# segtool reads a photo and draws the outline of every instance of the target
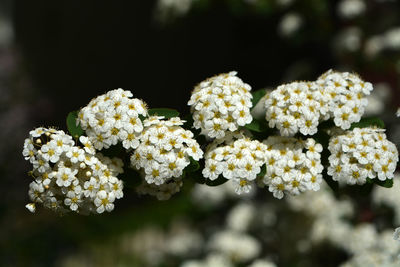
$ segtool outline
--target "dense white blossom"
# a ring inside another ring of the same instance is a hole
[[[327,109],[324,119],[333,118],[335,125],[343,129],[349,129],[352,122],[358,122],[363,114],[368,103],[366,96],[369,95],[373,88],[371,83],[363,81],[358,75],[347,72],[338,72],[331,70],[329,70],[318,78],[316,82],[320,87],[320,91],[322,95],[321,102]]]
[[[30,173],[34,180],[30,185],[29,194],[30,198],[34,203],[30,203],[26,206],[29,211],[35,212],[35,203],[40,203],[47,208],[63,213],[72,211],[83,214],[94,213],[100,213],[113,210],[115,200],[123,197],[123,182],[115,177],[122,172],[122,160],[118,159],[110,159],[100,154],[95,154],[90,141],[85,137],[80,137],[79,142],[75,143],[72,137],[59,130],[42,128],[38,128],[30,132],[29,137],[25,141],[23,151],[23,156],[32,163],[33,169]]]
[[[78,121],[82,128],[86,133],[88,138],[97,150],[109,147],[121,142],[124,148],[129,149],[135,149],[139,144],[137,139],[143,128],[142,122],[139,116],[147,116],[147,105],[141,100],[134,98],[130,98],[133,96],[131,92],[123,89],[116,89],[110,91],[91,100],[88,105],[81,109],[78,116]]]
[[[335,181],[340,181],[349,184],[365,184],[367,178],[372,179],[377,178],[382,181],[393,178],[393,174],[395,170],[398,159],[398,152],[396,146],[385,138],[386,136],[383,130],[375,128],[357,128],[333,137],[330,140],[328,148],[330,152],[329,161],[328,174],[332,176]]]
[[[363,114],[368,103],[365,95],[369,95],[373,88],[371,83],[362,81],[357,75],[346,72],[338,72],[329,70],[318,78],[316,82],[294,82],[278,86],[276,89],[266,96],[265,104],[266,110],[266,119],[270,127],[276,127],[282,136],[292,136],[299,132],[305,135],[314,135],[318,130],[317,128],[320,122],[333,118],[335,125],[343,129],[349,129],[352,122],[358,122]]]
[[[144,172],[145,179],[148,184],[162,185],[172,178],[178,178],[182,176],[184,170],[190,163],[190,157],[197,161],[203,156],[203,152],[195,139],[192,132],[181,127],[184,122],[177,117],[172,118],[164,121],[162,117],[153,116],[143,121],[144,127],[143,131],[139,137],[140,144],[131,156],[131,163],[133,167]]]
[[[250,94],[251,87],[236,76],[236,71],[215,76],[204,81],[197,85],[193,91],[188,104],[191,108],[191,112],[194,120],[193,126],[197,129],[201,129],[202,134],[206,135],[212,138],[223,138],[226,132],[231,132],[236,131],[239,127],[249,123],[253,120],[250,112],[252,95]]]
[[[239,133],[229,133],[222,139],[216,140],[208,146],[205,155],[205,166],[202,172],[204,177],[211,180],[217,179],[220,175],[229,180],[235,184],[235,190],[236,194],[247,193],[251,190],[252,183],[260,172],[262,167],[265,163],[265,154],[266,146],[258,141],[256,140],[252,140]]]
[[[265,103],[266,111],[266,119],[269,123],[269,127],[275,127],[279,129],[281,135],[286,136],[292,136],[297,133],[300,132],[305,135],[312,135],[316,133],[320,118],[320,114],[325,115],[326,111],[326,107],[322,106],[324,103],[319,87],[315,82],[293,82],[288,84],[280,85],[266,97]]]
[[[269,191],[273,193],[274,197],[281,199],[286,194],[293,195],[297,195],[307,190],[318,191],[322,180],[322,174],[323,167],[321,163],[321,159],[322,146],[318,143],[316,143],[314,139],[310,138],[304,141],[299,139],[287,137],[275,136],[271,136],[263,142],[267,147],[265,154],[267,167],[265,176],[258,183],[269,186]]]

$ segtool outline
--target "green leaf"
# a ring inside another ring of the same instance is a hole
[[[267,126],[266,121],[264,121],[253,118],[252,122],[248,124],[245,125],[244,128],[248,129],[248,130],[260,133],[265,132],[267,132],[269,129],[268,124]]]
[[[169,118],[175,117],[179,117],[179,112],[176,110],[168,108],[153,108],[155,109],[150,109],[148,110],[148,114],[151,116],[163,116],[168,119]]]
[[[259,174],[256,176],[260,177],[264,177],[266,173],[266,164],[263,164],[261,168],[261,170]]]
[[[382,181],[377,178],[373,179],[367,178],[367,182],[369,183],[373,183],[380,186],[387,188],[391,188],[393,185],[393,179],[387,179],[383,181]]]
[[[78,119],[77,121],[78,115],[78,111],[73,111],[69,113],[66,119],[66,122],[68,131],[71,135],[73,137],[76,139],[80,137],[80,136],[84,134],[84,132],[83,130],[78,123]]]
[[[264,95],[266,94],[266,90],[265,89],[262,89],[252,92],[252,97],[253,95],[252,102],[252,108],[250,109],[253,109]]]
[[[198,169],[199,171],[200,166],[199,162],[194,160],[192,157],[189,157],[190,161],[190,163],[185,169],[186,172],[188,173],[192,173],[197,171]]]
[[[352,124],[349,130],[353,130],[355,128],[364,128],[374,126],[376,126],[383,129],[385,128],[385,124],[384,123],[381,119],[374,117],[368,117],[366,118],[362,118],[359,122],[353,123]]]
[[[221,175],[216,179],[214,180],[206,179],[206,180],[205,184],[212,187],[214,186],[218,186],[223,184],[229,180],[225,178]]]

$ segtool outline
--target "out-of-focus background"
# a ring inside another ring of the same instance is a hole
[[[0,265],[9,266],[179,266],[186,262],[187,266],[238,266],[273,263],[280,266],[351,266],[379,250],[367,240],[382,240],[379,248],[397,249],[398,243],[390,244],[388,231],[400,224],[400,191],[398,186],[383,192],[375,190],[373,195],[337,198],[327,189],[318,194],[293,200],[274,200],[268,191],[261,191],[246,197],[231,196],[229,188],[185,187],[183,191],[164,202],[148,197],[138,197],[127,189],[123,199],[116,202],[113,213],[96,216],[67,215],[62,217],[40,208],[33,216],[24,206],[28,202],[29,164],[21,156],[23,141],[31,129],[38,126],[53,126],[66,130],[65,118],[69,111],[76,110],[85,105],[94,97],[108,90],[121,87],[132,91],[135,97],[145,100],[150,107],[166,107],[178,109],[183,115],[189,112],[187,104],[192,89],[199,82],[213,75],[233,70],[255,90],[297,80],[314,80],[321,74],[331,68],[359,73],[364,79],[374,84],[374,91],[369,100],[367,115],[378,115],[386,122],[388,138],[398,145],[400,141],[400,124],[394,113],[400,104],[400,2],[388,0],[346,0],[334,1],[312,0],[159,0],[133,1],[54,1],[2,0],[0,4],[0,177]],[[331,232],[338,229],[340,236],[351,240],[336,240]],[[236,242],[237,251],[225,247]],[[383,253],[373,257],[390,257]]]

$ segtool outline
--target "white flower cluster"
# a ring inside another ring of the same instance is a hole
[[[321,156],[322,146],[318,143],[316,143],[314,139],[310,138],[304,141],[294,138],[275,136],[271,136],[263,142],[268,147],[265,153],[266,157],[267,169],[264,178],[260,182],[270,187],[269,191],[273,193],[274,197],[281,199],[285,194],[296,195],[308,190],[319,191],[322,180],[322,174],[323,167],[320,160]]]
[[[329,70],[318,78],[316,82],[321,88],[321,93],[328,109],[328,116],[334,119],[335,125],[343,129],[349,129],[352,122],[358,122],[363,114],[368,103],[366,96],[370,94],[373,89],[373,87],[371,83],[363,81],[358,75],[347,72],[338,72],[331,70]]]
[[[312,193],[307,193],[294,197],[288,199],[291,207],[297,211],[303,211],[315,218],[311,228],[309,249],[319,243],[328,241],[337,247],[347,252],[352,257],[346,262],[341,264],[340,267],[371,266],[381,266],[390,267],[398,266],[398,256],[400,252],[400,248],[395,240],[393,240],[393,230],[387,230],[378,232],[373,223],[363,223],[355,225],[350,224],[351,218],[356,216],[352,201],[348,198],[339,200],[335,197],[324,182],[323,187],[320,191]],[[388,193],[398,197],[398,186],[395,188],[387,188],[377,187],[373,190],[379,190],[383,195]],[[392,203],[397,206],[398,202]],[[308,204],[313,203],[313,205]]]
[[[95,150],[87,137],[81,136],[79,139],[79,144],[75,144],[73,138],[60,130],[40,128],[31,131],[24,144],[23,156],[33,164],[33,170],[29,173],[33,176],[34,180],[30,185],[29,194],[30,198],[34,203],[31,203],[26,206],[30,211],[35,212],[35,203],[41,203],[46,207],[62,213],[72,211],[83,214],[96,213],[100,213],[113,210],[115,199],[123,198],[123,186],[122,181],[116,178],[118,174],[123,172],[122,167],[123,164],[121,160],[116,158],[112,160],[99,154],[95,154]]]
[[[182,176],[184,170],[190,163],[190,157],[197,161],[203,156],[203,152],[195,139],[192,132],[184,129],[180,126],[185,122],[177,117],[171,118],[168,120],[162,120],[163,117],[152,116],[143,121],[144,127],[143,131],[139,137],[140,143],[131,157],[131,162],[132,166],[139,170],[143,170],[145,174],[145,179],[148,184],[162,185],[172,178],[178,178]]]
[[[371,83],[362,81],[357,75],[346,72],[338,72],[330,70],[322,75],[314,82],[295,82],[280,86],[269,94],[265,101],[266,110],[266,119],[271,127],[277,127],[283,136],[292,136],[299,132],[305,135],[314,135],[318,130],[319,122],[333,118],[335,125],[343,129],[349,129],[352,122],[358,122],[363,114],[368,103],[365,95],[369,95],[373,88]]]
[[[94,145],[97,150],[107,148],[120,142],[122,142],[123,147],[127,149],[136,148],[139,144],[137,138],[143,129],[143,126],[139,116],[147,116],[147,105],[141,100],[134,98],[129,98],[133,96],[131,92],[123,89],[116,89],[110,91],[91,100],[88,105],[80,110],[78,117],[79,122],[82,128],[86,133],[89,139]]]
[[[375,128],[356,128],[351,131],[348,131],[343,134],[331,137],[328,148],[331,154],[329,160],[328,174],[332,176],[334,180],[344,182],[348,184],[357,184],[361,185],[365,183],[367,178],[373,179],[377,178],[382,181],[393,178],[398,158],[398,151],[394,144],[387,140],[383,130]]]
[[[247,193],[251,190],[251,182],[255,180],[265,162],[265,154],[266,146],[258,141],[256,140],[251,140],[240,134],[236,133],[232,134],[227,134],[224,139],[216,140],[209,145],[205,154],[205,166],[202,172],[203,176],[211,180],[215,180],[221,175],[225,178],[231,180],[235,185],[235,190],[236,194]]]
[[[225,74],[221,74],[208,79],[197,85],[193,91],[188,104],[191,108],[191,112],[194,120],[193,126],[197,129],[201,129],[202,133],[212,138],[224,138],[226,131],[236,131],[239,126],[244,126],[252,121],[252,117],[250,113],[252,95],[250,94],[251,87],[236,76],[237,72],[230,72]]]
[[[293,82],[293,83],[281,85],[266,97],[265,104],[267,110],[266,115],[266,119],[269,123],[269,127],[277,127],[283,136],[292,136],[300,131],[303,135],[312,135],[316,133],[320,118],[320,113],[324,113],[325,111],[321,101],[321,94],[316,84],[312,82]]]

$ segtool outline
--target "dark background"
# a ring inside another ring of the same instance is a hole
[[[139,199],[129,192],[125,192],[126,197],[117,203],[115,212],[107,215],[88,217],[69,215],[61,218],[42,209],[34,217],[23,207],[29,200],[27,194],[30,179],[25,173],[31,168],[21,155],[23,141],[30,129],[39,126],[53,126],[66,130],[65,118],[68,113],[85,105],[94,97],[109,90],[119,87],[133,91],[134,97],[143,99],[151,107],[165,107],[178,109],[182,115],[188,113],[187,101],[194,86],[206,78],[224,72],[236,70],[239,76],[255,90],[268,86],[276,86],[286,81],[315,79],[327,69],[336,68],[358,72],[370,82],[387,81],[392,87],[392,98],[387,108],[392,114],[399,103],[398,80],[395,64],[400,55],[396,52],[391,52],[374,61],[368,61],[358,52],[351,54],[338,53],[332,48],[335,34],[350,23],[361,25],[366,33],[377,34],[390,25],[400,25],[397,17],[400,10],[399,4],[393,3],[383,6],[377,6],[375,1],[368,2],[367,15],[354,21],[342,22],[336,12],[337,1],[306,0],[285,8],[270,7],[257,9],[251,8],[236,1],[202,1],[185,16],[161,24],[154,19],[155,0],[133,1],[43,1],[18,0],[0,2],[0,14],[11,23],[14,35],[13,41],[6,47],[1,48],[0,59],[2,86],[1,97],[2,150],[0,171],[2,183],[0,190],[2,197],[0,208],[0,257],[4,266],[44,266],[56,264],[58,258],[76,250],[90,240],[105,241],[118,229],[141,226],[147,222],[156,221],[164,224],[176,214],[188,212],[191,207],[178,197],[168,204],[146,199]],[[281,37],[276,28],[283,14],[293,9],[304,15],[304,26],[291,38]],[[172,210],[164,210],[172,206]]]

